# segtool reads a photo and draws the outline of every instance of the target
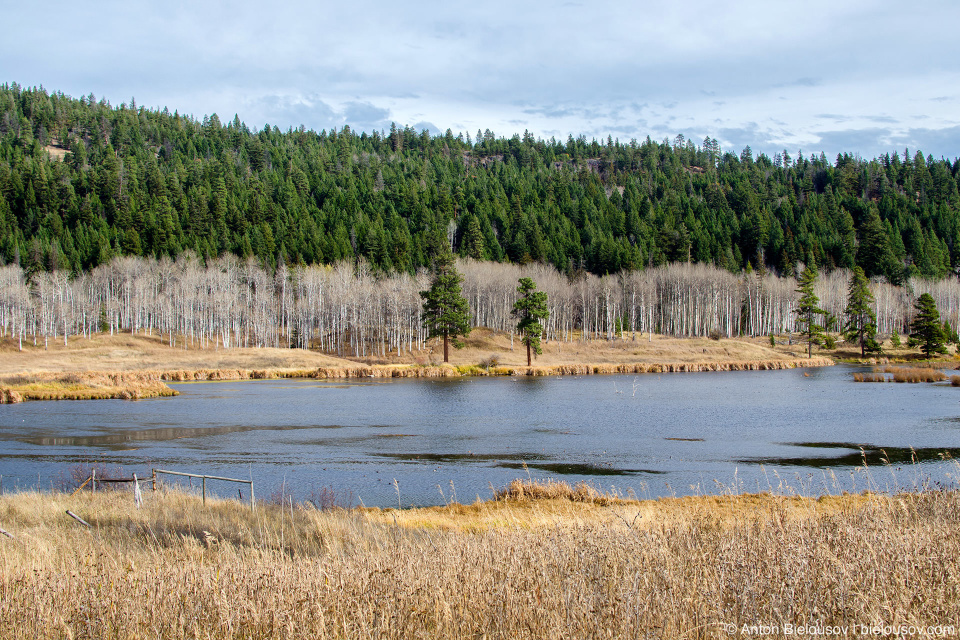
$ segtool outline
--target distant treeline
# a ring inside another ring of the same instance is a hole
[[[172,345],[214,349],[239,346],[310,347],[341,355],[362,357],[422,349],[427,335],[422,323],[420,292],[430,286],[429,272],[376,274],[366,262],[341,261],[330,266],[280,266],[271,272],[251,258],[244,262],[229,254],[204,262],[187,253],[176,260],[122,257],[71,278],[66,270],[36,272],[28,282],[24,269],[15,265],[0,266],[0,335],[38,343],[101,332],[129,331],[163,336]],[[600,277],[582,272],[573,279],[549,266],[536,263],[523,266],[464,259],[457,266],[464,276],[463,293],[469,303],[474,325],[509,331],[516,327],[511,315],[519,277],[530,276],[548,296],[549,318],[544,322],[546,340],[572,341],[587,338],[644,337],[634,332],[689,336],[764,335],[795,331],[796,280],[758,272],[737,275],[710,265],[676,264]],[[952,279],[935,282],[918,279],[905,288],[875,281],[871,284],[880,333],[907,332],[916,294],[930,292],[950,326],[960,326],[960,281]],[[824,309],[836,319],[828,329],[838,331],[846,305],[850,273],[839,269],[817,279],[816,292]]]
[[[29,276],[44,271],[86,272],[119,256],[178,258],[188,250],[209,266],[231,253],[243,264],[252,256],[267,270],[363,260],[375,274],[413,273],[428,264],[438,243],[449,243],[459,255],[485,261],[547,264],[570,277],[584,271],[600,276],[679,262],[711,265],[737,275],[749,267],[791,277],[800,263],[816,262],[822,273],[860,265],[868,275],[899,285],[914,277],[943,278],[960,266],[960,160],[948,161],[905,150],[868,160],[842,153],[834,159],[781,152],[772,156],[723,151],[715,139],[634,140],[536,139],[528,134],[504,138],[487,131],[471,135],[437,134],[394,126],[388,131],[250,129],[237,119],[224,123],[215,115],[196,118],[137,106],[134,100],[116,107],[92,95],[76,98],[10,83],[0,87],[0,261],[20,266]]]

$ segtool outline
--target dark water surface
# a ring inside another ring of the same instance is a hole
[[[960,390],[945,384],[853,383],[850,366],[806,370],[529,378],[484,378],[332,382],[286,380],[176,384],[180,397],[138,401],[35,402],[0,406],[0,469],[4,490],[50,485],[79,464],[119,465],[127,475],[149,476],[151,467],[254,479],[259,497],[266,498],[284,482],[298,499],[329,486],[339,500],[386,507],[400,504],[441,504],[454,498],[468,503],[517,477],[557,478],[644,497],[730,491],[774,490],[813,494],[846,490],[909,488],[923,482],[955,486],[960,469],[951,458],[960,458]],[[236,495],[236,485],[209,483],[211,491]]]

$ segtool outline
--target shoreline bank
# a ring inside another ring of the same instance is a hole
[[[175,382],[288,379],[357,379],[483,377],[591,375],[780,370],[796,368],[831,366],[835,363],[827,357],[799,360],[775,360],[712,362],[567,364],[544,366],[418,365],[368,365],[321,367],[309,369],[267,368],[259,369],[227,368],[126,371],[122,372],[78,371],[59,374],[46,372],[17,374],[0,378],[0,404],[11,404],[26,401],[108,399],[142,399],[175,396],[179,394],[166,383]]]

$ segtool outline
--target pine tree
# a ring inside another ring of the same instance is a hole
[[[448,252],[443,252],[435,259],[434,276],[430,289],[419,293],[423,301],[423,322],[428,331],[428,337],[443,337],[445,363],[449,361],[449,342],[452,338],[454,347],[460,349],[465,345],[457,337],[469,335],[471,328],[471,319],[467,300],[463,297],[461,285],[464,277],[455,269],[453,256]]]
[[[475,215],[470,215],[462,241],[464,253],[469,257],[478,260],[482,260],[484,256],[484,241],[482,229]]]
[[[942,329],[944,337],[946,344],[960,344],[960,336],[957,332],[953,330],[948,320],[944,320]]]
[[[536,291],[536,283],[529,277],[519,278],[517,290],[519,297],[515,303],[511,312],[512,317],[518,318],[517,330],[520,334],[527,350],[527,367],[532,365],[532,352],[538,355],[542,354],[540,339],[544,330],[540,322],[550,315],[547,306],[547,296],[546,292]]]
[[[876,315],[872,307],[874,303],[874,298],[869,288],[869,281],[866,277],[862,268],[856,267],[853,272],[848,291],[848,302],[843,314],[848,318],[843,328],[844,338],[850,342],[857,342],[861,350],[861,357],[865,356],[866,351],[879,352],[881,347],[875,339],[877,331],[876,322]]]
[[[931,358],[936,354],[946,353],[945,338],[936,302],[930,294],[924,293],[917,300],[915,304],[916,314],[910,325],[911,331],[910,336],[911,340],[919,344],[921,350],[927,358]]]
[[[824,328],[815,321],[815,317],[826,313],[819,306],[820,301],[813,290],[817,275],[816,267],[811,264],[804,269],[799,278],[797,292],[801,294],[794,311],[797,315],[796,323],[799,327],[799,332],[808,343],[808,358],[812,357],[812,344],[822,344]]]

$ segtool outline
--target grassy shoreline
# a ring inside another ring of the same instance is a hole
[[[14,538],[0,537],[0,635],[5,638],[432,638],[731,637],[724,626],[761,624],[820,624],[955,625],[960,592],[960,495],[954,490],[892,495],[864,494],[806,498],[758,494],[633,501],[530,496],[426,509],[322,510],[261,505],[254,511],[238,501],[209,501],[205,508],[196,495],[146,491],[143,509],[135,509],[129,491],[77,495],[28,493],[0,496],[0,526]],[[93,525],[88,529],[66,515],[68,509]]]
[[[11,342],[0,343],[0,404],[30,400],[122,398],[135,399],[177,395],[167,382],[291,378],[328,379],[365,378],[425,378],[467,376],[520,376],[622,374],[756,370],[772,370],[834,364],[828,357],[805,359],[786,349],[776,350],[749,340],[680,339],[649,336],[548,344],[535,366],[525,367],[524,352],[511,341],[509,336],[478,328],[463,352],[455,352],[451,364],[440,364],[432,346],[423,351],[351,360],[299,349],[254,348],[240,349],[186,349],[167,346],[159,337],[126,334],[72,339],[67,346],[29,347],[22,351]]]
[[[779,360],[690,363],[580,364],[545,366],[507,366],[485,367],[481,365],[441,366],[399,365],[362,365],[308,369],[206,369],[163,371],[117,372],[71,372],[64,374],[35,374],[0,378],[0,404],[37,400],[139,399],[174,396],[179,393],[168,386],[168,382],[283,379],[438,378],[465,376],[543,376],[666,373],[724,371],[780,370],[793,368],[830,366],[834,361],[824,358],[813,358],[808,360]]]

